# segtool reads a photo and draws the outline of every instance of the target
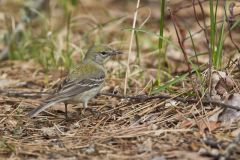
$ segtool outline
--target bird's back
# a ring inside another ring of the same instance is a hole
[[[82,80],[88,78],[92,78],[94,74],[94,77],[101,77],[105,76],[105,74],[104,67],[101,65],[97,64],[93,62],[83,61],[83,62],[79,64],[75,67],[73,69],[68,76],[69,81],[70,80],[79,79],[77,80]]]

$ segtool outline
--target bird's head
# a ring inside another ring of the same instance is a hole
[[[87,52],[85,56],[84,61],[89,60],[91,60],[99,64],[103,64],[109,57],[114,56],[120,54],[121,54],[123,53],[119,51],[114,49],[107,46],[103,46],[103,45],[101,46],[95,46],[90,48]]]

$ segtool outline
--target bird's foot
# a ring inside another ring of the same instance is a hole
[[[81,113],[83,115],[85,115],[86,111],[92,112],[91,113],[95,118],[99,118],[101,114],[102,113],[93,109],[88,108],[84,108]]]
[[[72,120],[67,116],[65,116],[65,121],[68,122]]]
[[[68,113],[66,111],[65,113],[65,120],[68,121],[69,121]]]
[[[95,118],[99,118],[101,116],[101,112],[100,112],[96,110],[93,110],[92,108],[91,112]]]

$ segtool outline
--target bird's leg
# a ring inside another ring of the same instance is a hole
[[[88,101],[84,101],[83,104],[83,109],[81,113],[83,116],[85,113],[85,112],[88,108]]]
[[[80,104],[78,104],[76,109],[77,111],[77,116],[79,119],[81,115],[84,115],[85,109],[86,107],[87,109],[87,105],[86,102],[83,102],[83,107],[84,107],[82,110],[82,105],[80,108]]]
[[[65,119],[68,120],[68,112],[67,105],[69,104],[65,103],[64,102],[65,106]]]

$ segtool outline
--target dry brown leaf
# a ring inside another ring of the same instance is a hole
[[[220,127],[220,123],[215,121],[209,121],[206,119],[202,119],[198,121],[197,124],[197,125],[199,129],[201,134],[204,135],[206,129],[210,131],[214,131],[216,129]]]
[[[223,122],[222,123],[222,126],[226,126],[230,127],[233,122],[239,120],[240,116],[240,111],[237,111],[233,109],[227,108],[225,109],[224,109],[222,113],[219,116],[219,121]],[[226,104],[234,106],[240,106],[240,94],[236,93],[234,93],[229,96],[225,102]]]
[[[180,125],[179,128],[187,128],[195,123],[195,121],[193,120],[183,120]]]
[[[212,96],[211,94],[212,99],[216,100],[220,100],[224,99],[224,97],[228,96],[230,91],[233,89],[234,85],[234,83],[232,79],[229,75],[226,74],[228,73],[221,71],[213,71],[212,76]]]

